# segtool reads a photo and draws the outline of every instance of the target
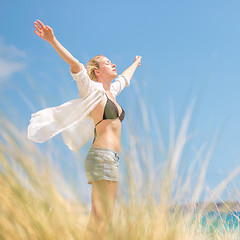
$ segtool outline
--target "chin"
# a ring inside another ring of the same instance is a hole
[[[118,76],[117,73],[117,72],[113,73],[111,75],[111,81],[112,81]],[[110,77],[110,76],[109,75],[109,77]]]

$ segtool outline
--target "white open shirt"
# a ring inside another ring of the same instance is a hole
[[[62,132],[64,142],[71,150],[76,151],[80,149],[93,135],[95,126],[93,120],[90,115],[91,112],[103,98],[105,93],[102,83],[91,81],[84,66],[82,64],[82,70],[78,73],[74,74],[71,72],[72,77],[76,80],[81,98],[69,101],[59,106],[44,109],[31,115],[31,119],[28,128],[28,138],[35,142],[42,143]],[[130,85],[129,79],[122,75],[119,75],[111,85],[110,90],[114,98],[126,87]]]

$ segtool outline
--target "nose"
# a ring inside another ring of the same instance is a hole
[[[111,66],[115,68],[117,66],[115,64],[111,64],[113,65]]]

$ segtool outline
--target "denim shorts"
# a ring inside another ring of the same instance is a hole
[[[85,161],[85,167],[87,179],[89,184],[92,184],[92,181],[100,180],[119,181],[119,156],[116,152],[112,150],[107,148],[99,147],[92,146],[88,153],[86,158]]]

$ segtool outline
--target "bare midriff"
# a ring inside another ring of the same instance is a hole
[[[102,147],[110,149],[114,151],[119,154],[120,150],[121,142],[120,143],[121,135],[121,122],[119,118],[115,118],[117,119],[106,119],[101,122],[96,128],[97,136],[92,146],[98,147]]]

